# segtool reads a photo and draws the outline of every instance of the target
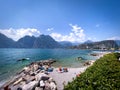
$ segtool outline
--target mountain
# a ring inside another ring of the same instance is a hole
[[[39,38],[38,36],[34,42],[33,48],[61,48],[62,46],[50,36],[48,35],[40,35]]]
[[[31,36],[33,37],[29,36],[26,36],[20,39],[16,42],[16,47],[19,48],[61,48],[62,46],[56,41],[51,37],[48,35],[39,35],[41,36],[37,37]]]
[[[73,46],[71,42],[67,41],[60,41],[62,42],[58,42],[65,48],[67,48]]]
[[[36,40],[36,37],[32,36],[26,36],[20,39],[16,42],[16,47],[19,48],[32,48],[35,40]]]
[[[120,48],[120,46],[115,42],[117,41],[111,40],[106,40],[102,41],[89,43],[84,43],[76,46],[70,47],[74,49],[74,48],[81,49],[98,49],[107,50],[116,49]]]
[[[84,44],[93,43],[93,41],[89,40],[88,40],[84,42]]]
[[[120,47],[120,40],[115,40],[116,44],[117,42],[118,47]]]
[[[0,33],[0,48],[62,48],[63,46],[53,39],[51,36],[47,35],[41,35],[38,37],[30,36],[26,36],[22,38],[21,37],[18,41],[14,41],[3,34]]]
[[[50,49],[55,48],[69,48],[69,47],[73,49],[95,49],[110,50],[119,49],[120,47],[120,40],[107,40],[96,42],[89,41],[89,40],[85,42],[82,44],[77,45],[73,46],[74,44],[70,42],[65,41],[63,42],[58,42],[54,40],[51,36],[47,35],[41,35],[38,37],[30,36],[26,36],[22,38],[17,41],[15,41],[9,38],[3,34],[0,33],[0,48],[52,48]]]
[[[15,43],[15,41],[14,41],[3,34],[0,33],[0,48],[7,48],[14,47]]]

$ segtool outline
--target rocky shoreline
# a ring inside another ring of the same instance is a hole
[[[5,83],[0,89],[1,90],[44,90],[42,89],[49,90],[56,90],[57,88],[56,84],[52,77],[49,76],[49,73],[53,71],[53,67],[51,67],[51,64],[57,61],[54,60],[45,60],[41,61],[33,62],[32,63],[22,69],[23,70],[18,73],[17,74],[13,79]]]
[[[90,60],[86,61],[83,65],[85,67],[77,68],[69,68],[67,69],[68,71],[64,73],[65,72],[58,72],[58,71],[60,67],[58,68],[53,68],[51,65],[55,62],[57,61],[51,59],[50,60],[46,60],[40,61],[42,60],[35,62],[33,62],[25,67],[19,72],[17,74],[14,78],[7,82],[3,85],[2,86],[0,89],[1,90],[63,90],[64,86],[65,85],[74,78],[78,75],[79,75],[83,72],[96,61],[94,60]],[[99,58],[106,54],[107,53],[100,53],[102,54],[98,55]],[[62,68],[63,70],[63,67]]]
[[[54,68],[50,66],[55,62],[57,61],[50,59],[52,60],[45,60],[41,61],[33,62],[25,67],[19,72],[17,74],[14,78],[5,83],[0,89],[1,90],[63,90],[64,86],[65,85],[79,74],[85,71],[88,66],[86,65],[85,67],[77,68],[68,68],[68,72],[60,72],[58,71],[60,67],[58,68]],[[61,68],[63,68],[62,66]]]

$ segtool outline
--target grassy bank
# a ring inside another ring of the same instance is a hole
[[[72,81],[73,82],[68,83],[68,85],[64,87],[64,90],[119,90],[120,88],[120,61],[118,60],[120,56],[120,53],[110,53],[112,54],[108,54],[103,57],[99,59],[90,67],[83,73],[78,77]]]

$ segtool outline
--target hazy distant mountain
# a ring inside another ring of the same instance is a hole
[[[83,43],[85,44],[92,43],[94,41],[88,40]]]
[[[109,50],[113,48],[116,49],[120,48],[120,46],[115,42],[117,41],[111,40],[105,40],[103,41],[97,42],[87,43],[79,44],[81,45],[71,47],[71,48],[84,49],[104,49]]]
[[[79,43],[77,42],[72,42],[72,44],[73,46],[81,44],[79,41]]]
[[[71,42],[67,41],[60,41],[62,42],[58,42],[65,48],[67,48],[73,46],[73,44]]]
[[[115,41],[120,48],[120,40],[115,40]]]
[[[36,48],[61,48],[62,46],[50,36],[48,35],[39,35],[41,36],[37,37],[34,43],[33,47]]]
[[[14,47],[15,43],[16,42],[11,39],[0,33],[0,48],[7,48]]]

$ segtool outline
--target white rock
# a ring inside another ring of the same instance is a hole
[[[29,83],[24,85],[22,88],[22,90],[32,90],[34,86],[35,87],[38,83],[38,81],[33,81]]]
[[[39,87],[36,87],[35,90],[43,90]]]
[[[40,82],[40,87],[44,87],[45,85],[44,81],[42,79]]]
[[[48,76],[46,74],[42,73],[38,73],[35,77],[35,78],[38,82],[40,80],[42,76]]]
[[[30,70],[30,68],[28,67],[24,67],[23,70],[26,70],[24,71],[29,72]]]
[[[56,90],[57,87],[55,83],[54,82],[50,82],[50,84],[51,90]]]

